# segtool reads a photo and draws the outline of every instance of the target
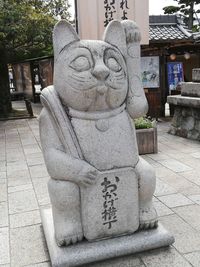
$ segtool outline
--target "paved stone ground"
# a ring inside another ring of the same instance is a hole
[[[41,267],[45,267],[50,266],[48,253],[42,229],[39,208],[50,204],[47,189],[48,174],[45,167],[40,145],[37,119],[26,120],[20,120],[0,122],[0,267],[34,266]],[[157,186],[155,194],[154,201],[156,207],[161,221],[166,228],[174,234],[176,241],[174,245],[170,248],[160,249],[111,261],[89,266],[140,267],[200,267],[200,143],[167,134],[169,123],[165,122],[158,123],[159,153],[155,154],[145,155],[144,158],[154,166],[157,174]],[[34,105],[35,114],[40,112],[40,105]]]

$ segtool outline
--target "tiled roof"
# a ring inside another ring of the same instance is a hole
[[[172,41],[183,40],[187,40],[192,38],[192,34],[188,31],[183,23],[180,23],[180,20],[175,16],[150,16],[149,35],[150,41]]]

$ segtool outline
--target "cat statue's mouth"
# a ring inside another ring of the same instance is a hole
[[[99,95],[103,95],[107,93],[108,88],[104,85],[100,86],[98,86],[96,90],[99,94]]]

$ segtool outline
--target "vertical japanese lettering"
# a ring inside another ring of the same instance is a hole
[[[109,23],[111,21],[114,19],[114,13],[116,13],[116,8],[115,4],[116,0],[104,0],[104,6],[105,14],[104,27],[106,27]]]
[[[116,175],[115,179],[115,183],[111,183],[111,181],[106,177],[104,177],[104,180],[101,184],[102,188],[103,187],[102,191],[103,195],[103,212],[101,213],[102,215],[103,225],[107,225],[108,229],[111,229],[113,224],[117,222],[117,214],[116,201],[118,200],[117,193],[117,183],[121,180]]]
[[[120,3],[120,9],[122,10],[122,14],[121,19],[124,20],[128,19],[128,15],[127,17],[129,7],[128,4],[128,0],[121,0]]]

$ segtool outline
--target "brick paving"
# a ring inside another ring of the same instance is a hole
[[[38,126],[38,119],[24,119],[22,120],[1,121],[0,124],[0,267],[34,266],[41,267],[51,266],[42,228],[39,209],[43,206],[48,206],[50,203],[46,185],[49,178],[45,167],[40,145]],[[200,267],[200,143],[167,134],[169,123],[163,121],[158,123],[159,154],[151,154],[143,156],[148,162],[154,166],[157,176],[157,186],[154,198],[154,202],[158,212],[160,222],[175,236],[176,241],[172,247],[160,249],[109,261],[87,266],[142,267]],[[41,108],[38,104],[33,106],[35,113],[38,115]]]

